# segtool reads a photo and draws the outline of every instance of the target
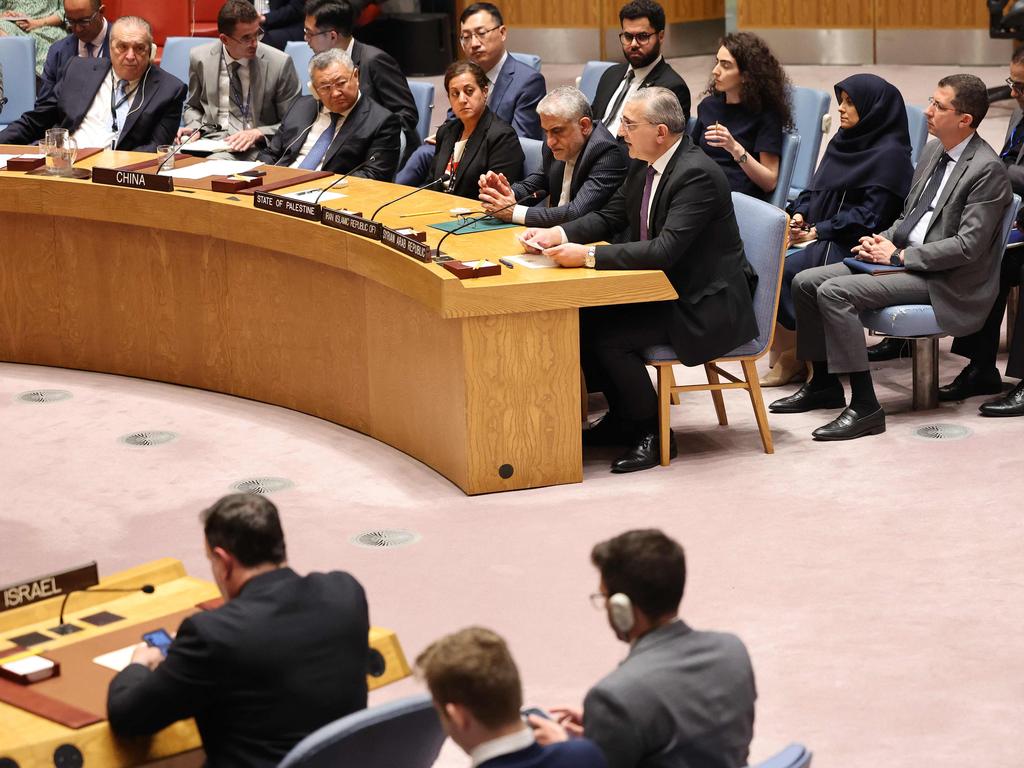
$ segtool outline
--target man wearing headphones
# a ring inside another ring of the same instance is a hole
[[[755,684],[750,660],[743,642],[731,634],[692,630],[677,615],[685,584],[685,555],[680,545],[658,530],[631,530],[595,546],[590,557],[600,573],[600,592],[591,596],[596,607],[606,610],[609,622],[617,637],[631,646],[625,661],[587,692],[582,713],[568,709],[554,709],[558,723],[533,716],[529,719],[539,743],[546,744],[582,735],[599,745],[611,768],[665,768],[680,766],[702,766],[710,768],[739,768],[747,764],[754,719]]]

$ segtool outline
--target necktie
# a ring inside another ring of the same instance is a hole
[[[605,114],[603,122],[607,125],[611,123],[619,112],[635,76],[635,72],[632,68],[628,68],[623,80],[624,85],[622,85],[618,95],[611,107]]]
[[[899,248],[905,247],[909,241],[909,237],[914,228],[930,209],[944,177],[946,165],[953,160],[948,154],[944,152],[935,167],[922,194],[914,207],[905,219],[900,224],[893,236],[893,243]]]
[[[114,124],[112,128],[118,140],[123,131],[130,107],[131,98],[127,91],[129,81],[122,79],[117,81],[114,94],[115,114]]]
[[[244,100],[239,72],[240,62],[234,61],[229,64],[229,92],[230,98],[229,113],[237,113],[239,120],[239,129],[243,129],[247,126],[244,125],[248,106]]]
[[[86,58],[93,58],[96,46],[91,42],[89,43],[85,43]]]
[[[1011,165],[1016,163],[1017,157],[1024,142],[1024,130],[1021,129],[1024,124],[1024,117],[1015,126],[1002,151],[999,156],[1005,160],[1009,160]]]
[[[298,167],[309,170],[317,170],[322,163],[329,148],[333,140],[336,126],[340,117],[338,113],[331,113],[331,119],[330,126],[323,131],[314,144],[305,158]]]
[[[647,170],[645,184],[641,201],[640,220],[640,240],[643,241],[649,240],[648,224],[649,214],[649,208],[653,186],[653,181],[656,175],[656,170],[650,165]]]

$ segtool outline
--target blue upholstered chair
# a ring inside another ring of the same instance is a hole
[[[770,203],[782,209],[786,208],[787,197],[795,169],[801,143],[801,135],[794,133],[784,132],[777,185],[771,196]]]
[[[189,56],[192,48],[202,45],[208,45],[215,42],[208,37],[168,37],[164,45],[160,68],[176,77],[187,85],[189,81]]]
[[[600,61],[588,61],[584,67],[581,76],[577,82],[577,86],[584,94],[589,102],[592,104],[596,96],[596,91],[601,77],[608,68],[614,66],[614,62]]]
[[[540,56],[532,54],[524,53],[510,52],[515,59],[539,72],[541,71],[542,62]]]
[[[305,41],[290,41],[286,43],[285,52],[291,59],[296,70],[301,89],[301,95],[311,95],[310,85],[309,64],[313,55],[313,51]]]
[[[418,117],[417,124],[417,132],[422,142],[429,136],[435,89],[432,83],[410,80],[408,82],[417,110]]]
[[[934,409],[938,403],[938,338],[948,335],[938,324],[931,304],[916,305],[895,305],[861,313],[860,320],[873,334],[913,340],[912,355],[913,373],[912,410]],[[1003,216],[1000,252],[1004,251],[1022,198],[1015,193]],[[998,280],[998,263],[991,279]]]
[[[431,768],[446,737],[428,694],[421,694],[390,702],[354,713],[322,727],[302,740],[285,757],[278,768],[335,768],[341,765],[363,768]]]
[[[788,195],[789,199],[794,199],[810,182],[817,164],[822,138],[828,132],[830,125],[829,109],[831,97],[826,92],[804,87],[794,86],[790,92],[795,131],[801,138],[798,154]]]
[[[721,391],[725,389],[745,389],[749,394],[765,453],[773,453],[773,445],[755,363],[768,350],[773,336],[788,233],[788,216],[776,206],[735,191],[732,198],[746,257],[760,278],[754,298],[754,309],[759,332],[757,337],[733,350],[726,357],[704,364],[708,384],[675,385],[672,366],[680,364],[671,346],[650,347],[643,352],[647,364],[656,367],[659,405],[660,462],[663,467],[669,464],[670,412],[673,394],[694,391],[711,391],[720,426],[729,424]],[[741,378],[720,367],[724,362],[740,362]]]
[[[0,112],[0,127],[4,127],[18,119],[23,113],[32,109],[34,105],[36,94],[35,67],[35,38],[29,36],[8,36],[0,37],[0,67],[3,73],[3,84],[4,98],[8,100]]]
[[[908,122],[908,126],[911,144],[911,162],[916,167],[918,159],[929,138],[927,126],[927,120],[922,109],[913,105],[907,104],[906,107]]]
[[[520,137],[519,141],[525,157],[524,168],[524,177],[542,169],[543,165],[542,152],[543,142],[533,139]]]
[[[801,744],[794,742],[778,753],[750,768],[810,768],[813,753]]]

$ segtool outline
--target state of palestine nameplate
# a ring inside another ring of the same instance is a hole
[[[262,191],[255,191],[253,198],[255,208],[274,212],[311,221],[321,221],[321,206],[317,204],[289,198],[284,196]]]
[[[168,176],[164,176],[154,173],[146,173],[138,171],[96,167],[92,169],[92,183],[155,191],[170,192],[174,190],[173,179]]]

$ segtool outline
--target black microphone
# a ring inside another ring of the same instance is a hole
[[[65,593],[61,606],[59,616],[59,626],[51,630],[60,635],[69,634],[76,628],[72,625],[65,624],[64,619],[65,608],[71,595],[78,592],[127,593],[139,592],[150,594],[155,593],[155,587],[151,584],[145,584],[140,587],[126,588],[96,588],[88,587],[80,589],[74,589]]]
[[[314,205],[317,205],[322,196],[322,195],[345,179],[354,172],[361,169],[376,159],[374,154],[344,174],[339,178],[320,191],[314,201]]]
[[[439,183],[444,183],[450,180],[452,174],[445,172],[442,176],[399,197],[383,204],[373,213],[369,220],[373,221],[383,208],[387,207],[412,195],[422,190],[426,189]]]
[[[435,253],[435,258],[442,255],[441,246],[445,240],[451,235],[473,224],[486,218],[491,217],[496,213],[503,211],[530,200],[539,198],[547,194],[539,189],[510,204],[475,218],[471,218],[459,226],[449,231],[442,237],[437,246]]]
[[[195,137],[195,135],[204,131],[219,130],[220,126],[215,124],[207,123],[202,123],[175,145],[174,144],[167,155],[159,164],[155,173],[160,173],[163,169],[164,165],[173,157],[174,157],[181,148]]]

